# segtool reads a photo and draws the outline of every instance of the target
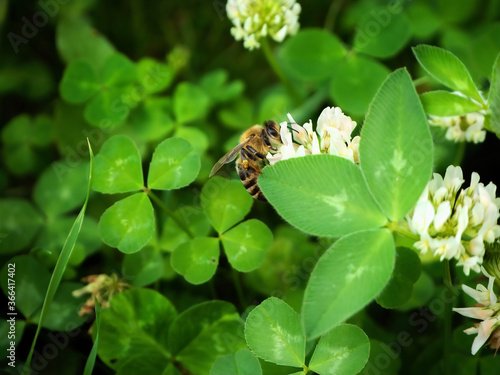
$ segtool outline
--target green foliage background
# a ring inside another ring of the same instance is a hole
[[[489,131],[484,144],[464,146],[448,142],[440,131],[432,129],[434,153],[427,129],[422,129],[423,113],[415,93],[456,88],[433,78],[419,65],[411,47],[424,43],[451,51],[465,64],[477,89],[487,92],[500,43],[500,2],[496,0],[403,1],[399,10],[388,14],[391,4],[383,1],[302,1],[301,32],[272,47],[279,65],[295,89],[295,97],[286,92],[260,50],[250,52],[232,38],[224,1],[141,1],[103,2],[87,0],[33,2],[0,0],[0,97],[1,151],[0,174],[0,258],[3,264],[16,263],[17,362],[25,361],[39,320],[45,293],[66,239],[86,198],[89,172],[87,136],[95,155],[94,182],[79,236],[44,321],[34,360],[41,373],[81,373],[96,337],[87,332],[93,320],[77,316],[85,297],[75,298],[70,293],[83,286],[79,279],[92,274],[117,273],[133,288],[113,298],[112,308],[101,310],[98,356],[93,374],[158,373],[226,374],[230,371],[252,374],[292,374],[306,362],[311,370],[324,375],[337,366],[337,373],[369,374],[374,365],[385,374],[443,374],[442,358],[444,309],[440,264],[424,258],[421,264],[406,241],[380,228],[388,219],[397,220],[408,211],[430,175],[428,167],[441,174],[449,164],[462,164],[466,178],[475,170],[485,182],[500,184],[498,138]],[[300,124],[316,118],[324,107],[336,105],[358,122],[368,140],[359,151],[368,155],[360,169],[342,160],[314,158],[292,160],[267,171],[261,183],[273,206],[253,201],[235,175],[233,163],[222,170],[221,177],[207,178],[215,161],[237,144],[240,134],[251,125],[269,119],[284,122],[289,111]],[[387,191],[376,175],[374,167],[388,158],[387,149],[411,150],[411,140],[426,138],[426,165],[415,179]],[[453,374],[498,374],[499,362],[489,352],[473,357],[469,354],[472,339],[461,332],[470,322],[455,317],[451,348]],[[359,265],[372,260],[364,279],[336,296],[313,286],[342,276],[351,259],[335,258],[367,243],[390,244],[380,250],[359,253]],[[335,211],[321,206],[320,194],[333,195],[349,184],[357,186],[348,195],[353,204],[343,224],[336,224]],[[445,93],[436,91],[420,96],[426,113],[445,115],[462,114],[479,109],[469,102],[455,104],[451,113],[431,104],[452,99]],[[306,304],[324,300],[324,309],[333,313],[321,321]],[[289,351],[276,355],[268,340],[279,336]],[[329,354],[347,347],[351,362],[335,362]],[[0,323],[0,349],[8,348],[6,322]],[[314,172],[337,175],[332,183],[314,181]],[[55,358],[47,359],[41,348],[59,344]],[[492,113],[492,129],[498,136],[500,127],[498,113]],[[455,284],[476,282],[456,272]],[[405,104],[386,93],[400,88]],[[404,202],[392,198],[403,191],[411,197]],[[3,290],[6,297],[6,265],[1,272]],[[463,301],[457,287],[453,306]],[[365,371],[354,365],[369,360]],[[309,188],[294,192],[297,182]],[[361,202],[366,211],[355,213]],[[374,23],[380,30],[369,35]],[[308,220],[316,215],[322,222]],[[5,357],[0,362],[8,370]]]

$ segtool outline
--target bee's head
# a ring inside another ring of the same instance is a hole
[[[265,133],[271,144],[282,144],[282,141],[280,135],[280,130],[279,126],[276,121],[270,120],[264,121]]]

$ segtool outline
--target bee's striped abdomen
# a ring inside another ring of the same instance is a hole
[[[243,185],[250,195],[255,199],[266,202],[267,201],[259,187],[257,181],[260,172],[258,172],[254,169],[250,167],[246,170],[241,166],[239,164],[237,167],[238,173]]]

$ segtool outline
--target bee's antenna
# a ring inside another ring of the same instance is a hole
[[[287,122],[288,126],[287,126],[289,130],[294,131],[298,133],[299,132],[290,125],[294,124],[299,125],[295,122]]]

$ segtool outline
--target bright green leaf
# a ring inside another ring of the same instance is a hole
[[[114,88],[99,92],[86,106],[84,112],[85,121],[94,126],[105,130],[109,130],[120,125],[125,121],[129,114],[130,110],[129,106],[126,105],[122,99],[122,92],[119,90]]]
[[[399,52],[407,43],[411,36],[411,30],[410,23],[406,15],[400,10],[398,13],[392,12],[388,6],[380,7],[371,7],[370,12],[364,15],[357,26],[353,44],[355,50],[378,58],[387,58],[392,56]]]
[[[273,241],[273,235],[269,228],[262,222],[255,219],[251,219],[240,224],[224,233],[221,238],[225,253],[232,267],[241,272],[248,272],[257,268],[262,264]]]
[[[209,98],[205,92],[197,86],[187,82],[184,82],[177,85],[173,97],[173,108],[176,119],[179,123],[183,123],[194,122],[192,121],[203,119],[207,114],[210,102]]]
[[[0,243],[3,255],[12,254],[26,247],[30,244],[42,223],[42,218],[38,211],[37,212],[29,201],[13,198],[7,199],[0,199],[0,212],[2,212],[2,220],[0,220]]]
[[[424,93],[420,95],[420,98],[424,109],[427,114],[438,116],[451,116],[464,115],[472,112],[476,112],[482,109],[482,106],[462,96],[445,91],[439,90]]]
[[[439,47],[427,45],[419,45],[412,49],[420,65],[434,78],[446,86],[454,90],[459,91],[481,103],[483,101],[465,65],[452,53]]]
[[[217,358],[213,364],[210,371],[210,375],[226,375],[230,374],[247,375],[262,375],[262,370],[259,361],[251,351],[247,349],[242,349],[232,354],[230,354]]]
[[[169,359],[167,348],[168,331],[177,314],[175,309],[169,300],[155,290],[135,288],[113,296],[109,309],[103,309],[101,319],[100,342],[98,353],[100,359],[113,369],[120,368],[128,358],[133,357],[140,363],[148,365],[141,374],[149,374],[154,375],[161,374]]]
[[[160,279],[163,274],[163,259],[159,251],[151,247],[147,247],[142,250],[135,253],[125,255],[122,265],[122,274],[126,278],[127,282],[133,286],[139,287],[148,285]]]
[[[355,115],[364,115],[367,110],[370,103],[381,84],[390,73],[389,69],[380,63],[362,55],[353,54],[347,57],[339,63],[338,67],[335,74],[332,78],[330,89],[330,95],[334,102],[346,112]]]
[[[226,301],[210,301],[193,306],[186,310],[177,317],[170,328],[168,342],[168,348],[176,360],[180,362],[191,374],[209,374],[212,365],[216,358],[237,351],[246,347],[242,333],[243,323],[234,306]]]
[[[148,179],[148,187],[154,189],[166,190],[173,189],[177,189],[188,185],[195,179],[199,172],[200,168],[200,161],[199,157],[189,142],[181,138],[169,138],[160,143],[155,150],[152,159],[149,170]]]
[[[213,226],[218,233],[222,233],[233,226],[244,218],[249,212],[253,202],[253,198],[247,192],[239,180],[230,180],[219,177],[213,177],[204,184],[200,198],[201,204]]]
[[[103,83],[107,88],[111,87],[123,85],[136,81],[136,67],[128,58],[121,54],[113,54],[107,58],[101,70],[101,78]]]
[[[117,135],[108,139],[103,145],[95,160],[96,165],[95,170],[95,175],[94,190],[104,193],[120,193],[133,191],[137,191],[143,187],[143,179],[141,159],[139,151],[134,143],[129,137],[121,135]]]
[[[493,132],[495,132],[498,137],[500,137],[500,55],[499,53],[492,68],[491,79],[491,84],[488,99],[490,115],[490,127]]]
[[[382,210],[389,219],[395,221],[400,219],[412,208],[425,187],[432,173],[433,159],[433,147],[432,138],[423,109],[408,72],[404,69],[400,69],[391,74],[382,86],[373,100],[361,132],[361,138],[359,150],[361,168],[372,193]]]
[[[201,284],[211,279],[217,269],[219,256],[219,242],[217,238],[202,237],[198,237],[182,244],[177,247],[172,254],[171,259],[171,264],[173,269],[180,274],[189,282],[193,284]]]
[[[363,368],[368,360],[370,349],[370,343],[368,337],[363,330],[354,325],[348,324],[343,324],[334,328],[326,334],[322,336],[315,349],[308,366],[311,370],[316,372],[321,375],[355,375]]]
[[[109,246],[118,248],[121,251],[128,254],[138,251],[146,245],[152,237],[155,226],[154,211],[151,202],[145,193],[138,193],[121,200],[115,203],[104,212],[101,217],[99,223],[99,233],[104,243]]]
[[[409,248],[399,247],[396,250],[396,263],[390,280],[382,292],[377,298],[378,303],[385,308],[394,308],[403,304],[409,300],[412,294],[414,283],[419,279],[421,267],[420,259],[417,253]]]
[[[287,304],[283,301],[275,297],[269,297],[249,313],[245,325],[245,336],[248,346],[256,355],[264,360],[287,366],[301,367],[305,365],[305,351],[306,339],[300,321],[299,315]]]
[[[380,293],[389,280],[394,266],[395,251],[391,233],[386,229],[377,229],[373,230],[358,232],[341,238],[328,248],[318,261],[311,275],[305,291],[302,312],[302,320],[308,339],[314,339],[344,321],[368,304]]]
[[[306,81],[320,81],[332,76],[336,65],[346,54],[346,50],[341,41],[334,34],[322,29],[314,29],[303,29],[297,33],[294,37],[286,40],[281,51],[280,58],[287,69],[294,78]]]
[[[89,165],[86,163],[80,163],[66,170],[62,173],[53,165],[42,172],[34,187],[33,195],[33,199],[40,208],[49,216],[55,216],[69,212],[82,205],[85,199],[87,189],[88,171]]]
[[[259,179],[259,184],[265,196],[283,218],[291,224],[301,230],[312,235],[336,237],[361,230],[382,226],[386,221],[369,192],[359,167],[346,159],[331,155],[310,155],[281,161],[270,167],[266,167],[263,174]]]
[[[84,60],[75,60],[67,66],[60,84],[60,89],[61,97],[66,101],[70,103],[82,103],[86,101],[99,91],[101,86],[96,72],[92,65],[88,62]]]

